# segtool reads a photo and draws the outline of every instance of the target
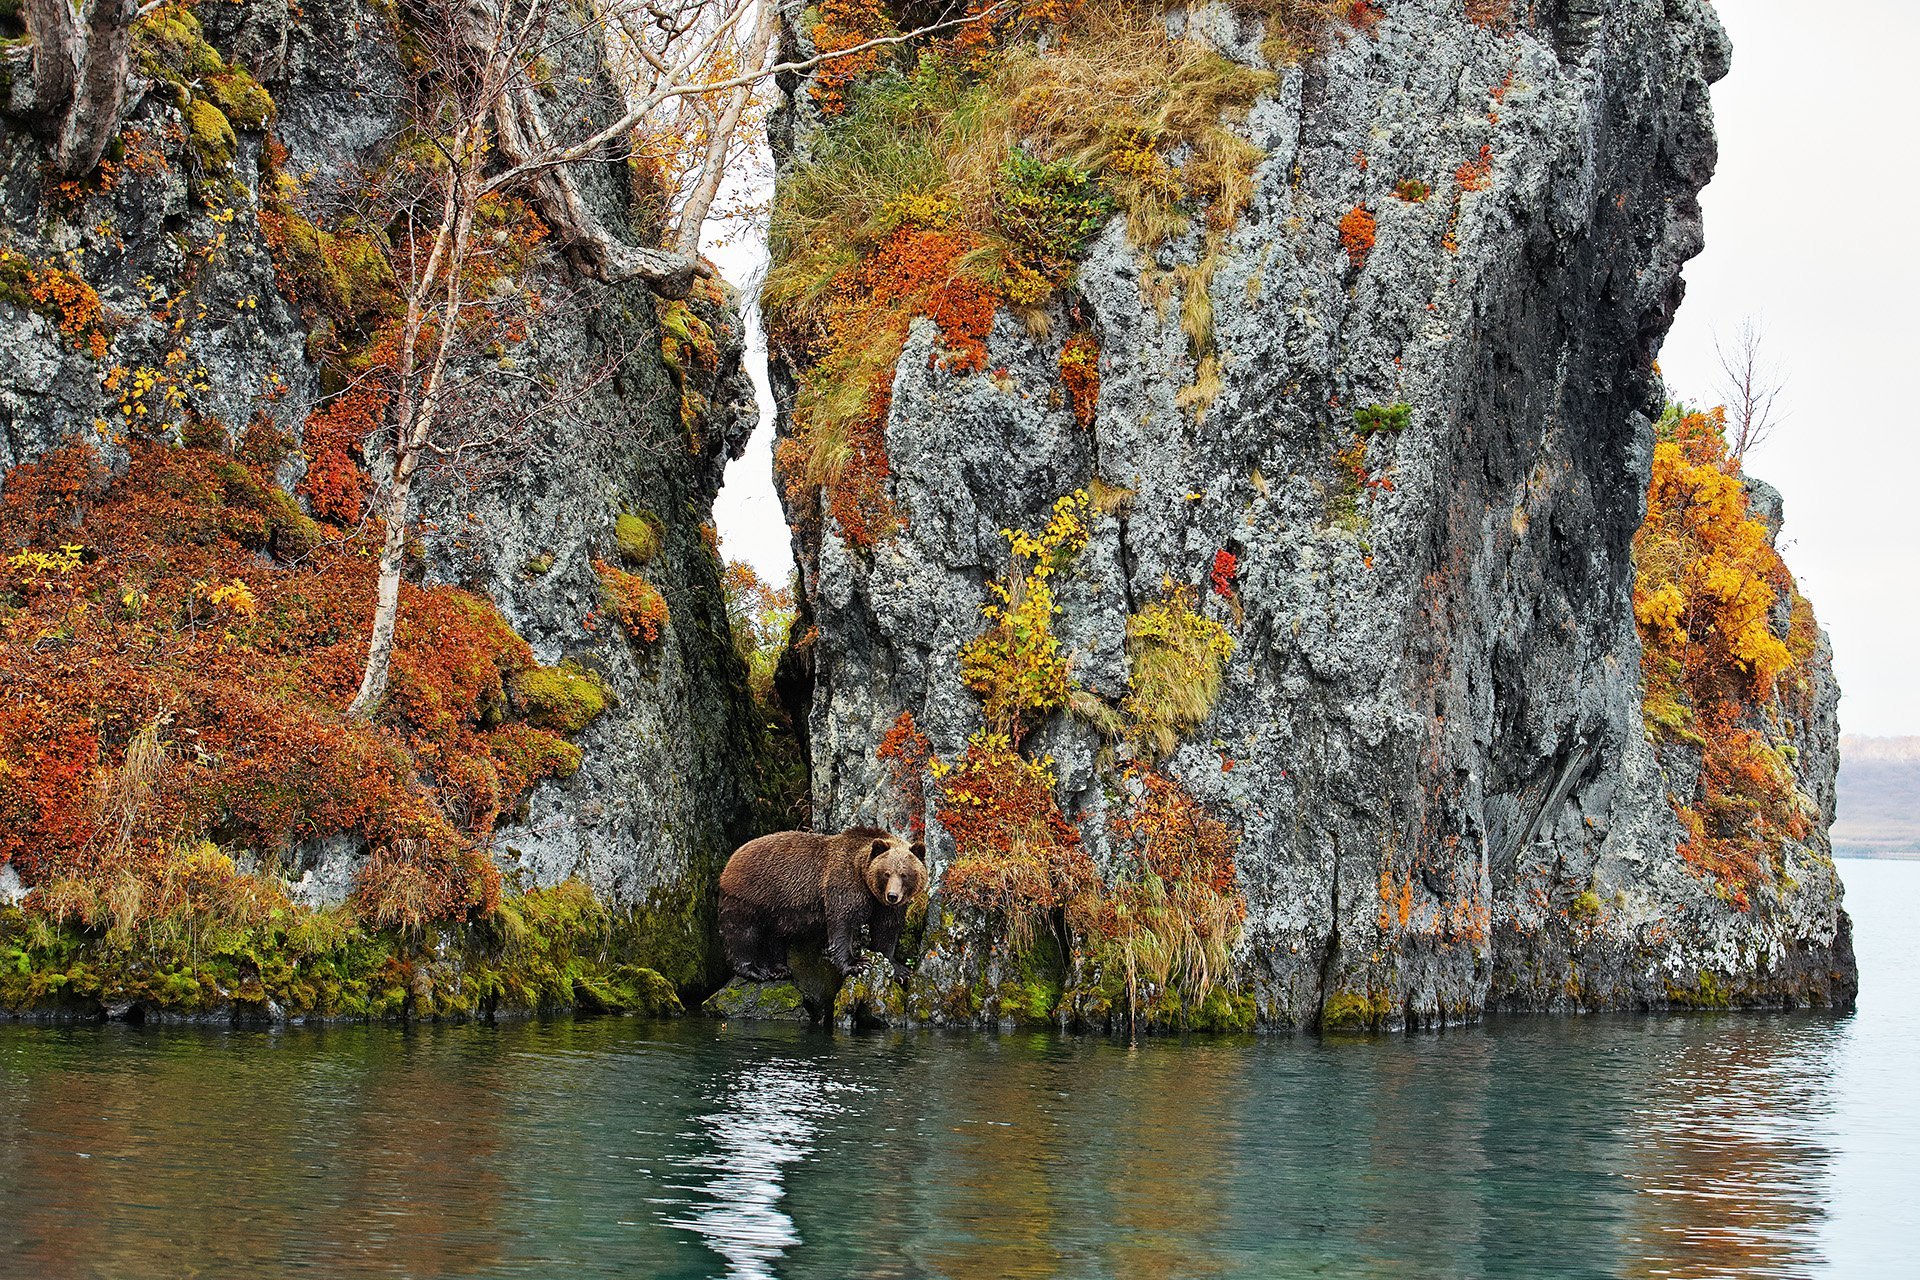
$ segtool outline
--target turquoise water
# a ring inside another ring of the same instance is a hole
[[[1920,1276],[1920,953],[1907,926],[1920,907],[1920,864],[1844,863],[1864,977],[1859,1015],[1504,1020],[1466,1033],[1321,1042],[1303,1038],[1126,1045],[1043,1036],[865,1035],[612,1019],[515,1026],[262,1032],[0,1026],[0,1275],[37,1277],[322,1276],[1253,1277]]]

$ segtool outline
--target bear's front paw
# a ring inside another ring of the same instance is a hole
[[[909,983],[911,975],[910,970],[902,963],[897,961],[892,963],[891,970],[894,983],[905,988]]]

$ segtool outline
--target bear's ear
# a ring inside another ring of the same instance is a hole
[[[925,860],[925,846],[923,841],[919,840],[914,840],[910,846],[910,851],[914,857],[924,862]]]
[[[891,843],[884,839],[875,839],[868,855],[869,863],[888,852]]]

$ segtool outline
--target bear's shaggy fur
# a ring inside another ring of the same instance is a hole
[[[923,846],[876,827],[857,827],[834,836],[789,830],[756,838],[734,852],[720,876],[720,930],[731,967],[742,977],[756,982],[789,976],[787,949],[794,944],[820,945],[828,962],[845,978],[856,968],[862,928],[867,931],[867,946],[893,960],[908,908],[927,880]]]

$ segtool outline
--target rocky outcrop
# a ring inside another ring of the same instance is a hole
[[[1114,707],[1128,694],[1127,619],[1171,583],[1193,588],[1235,641],[1219,699],[1161,768],[1239,832],[1238,872],[1248,911],[1233,967],[1263,1026],[1427,1025],[1472,1019],[1489,1010],[1852,1003],[1851,937],[1823,832],[1832,814],[1835,691],[1823,649],[1810,666],[1811,711],[1789,725],[1798,784],[1820,815],[1810,835],[1779,850],[1778,876],[1743,909],[1675,852],[1685,837],[1669,794],[1693,794],[1686,751],[1654,748],[1644,727],[1632,555],[1664,393],[1653,362],[1682,294],[1681,267],[1703,244],[1697,195],[1716,162],[1707,88],[1728,69],[1729,44],[1703,0],[1528,5],[1517,22],[1456,0],[1400,0],[1362,28],[1328,33],[1302,65],[1281,66],[1236,130],[1259,151],[1247,205],[1216,247],[1203,224],[1144,253],[1111,218],[1037,325],[1000,310],[978,372],[939,358],[947,339],[931,319],[916,319],[893,377],[883,436],[896,533],[862,548],[802,484],[789,487],[810,624],[812,799],[822,826],[926,817],[936,876],[955,854],[931,793],[917,816],[876,748],[904,710],[949,761],[983,721],[958,661],[1008,560],[1002,529],[1039,530],[1059,496],[1093,487],[1106,496],[1086,547],[1052,582],[1073,682]],[[1086,720],[1058,713],[1035,732],[1032,749],[1053,758],[1059,804],[1100,866],[1113,863],[1111,821],[1124,800],[1110,740]],[[1264,67],[1261,20],[1206,6],[1169,17],[1243,65]],[[1062,385],[1062,347],[1076,334],[1098,343],[1098,406],[1084,427]],[[803,83],[785,120],[783,181],[792,182],[823,124]],[[1213,351],[1202,361],[1180,322],[1207,254]],[[1355,410],[1386,410],[1380,429],[1355,434]],[[970,1017],[1012,1016],[990,993]]]
[[[729,631],[710,516],[723,465],[742,448],[756,416],[742,366],[742,332],[731,302],[709,285],[692,301],[692,324],[711,349],[673,352],[655,300],[641,283],[609,287],[583,280],[546,248],[520,285],[559,299],[513,356],[530,367],[528,388],[576,385],[587,389],[535,423],[525,447],[443,478],[424,503],[414,575],[422,584],[456,583],[490,599],[548,666],[568,659],[602,678],[610,708],[577,738],[583,765],[568,778],[544,782],[495,832],[492,847],[511,885],[579,879],[660,935],[661,948],[647,959],[677,980],[699,983],[710,962],[712,877],[749,822],[751,758],[761,734]],[[16,272],[0,306],[0,474],[77,438],[124,465],[128,429],[151,432],[184,411],[242,436],[276,430],[299,442],[309,412],[337,387],[318,356],[334,338],[291,294],[261,219],[283,177],[314,197],[404,142],[407,85],[392,7],[333,0],[293,8],[273,0],[197,6],[198,32],[166,30],[135,48],[192,61],[207,46],[271,95],[270,116],[205,113],[206,72],[143,68],[104,168],[82,182],[56,187],[45,174],[45,149],[20,111],[0,119],[0,204],[7,260],[38,272],[60,265],[99,294],[102,348],[92,353]],[[616,520],[642,516],[661,540],[645,569],[671,615],[657,644],[634,645],[606,613],[595,559],[619,562]],[[365,850],[349,838],[298,849],[293,872],[318,900],[338,899]],[[619,226],[629,217],[625,165],[590,165],[588,196]],[[584,43],[549,51],[554,74],[603,77],[598,49]],[[279,475],[295,491],[307,465],[296,448]],[[14,85],[23,84],[25,47],[8,50]],[[192,98],[167,75],[199,76]]]

